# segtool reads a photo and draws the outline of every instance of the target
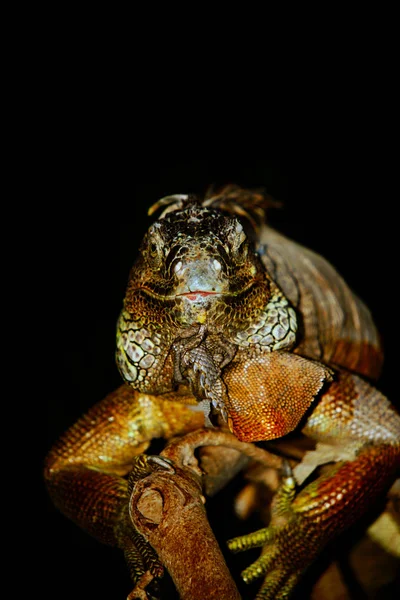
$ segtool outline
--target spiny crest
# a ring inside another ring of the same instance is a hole
[[[162,207],[166,205],[166,207],[158,219],[163,219],[168,213],[176,211],[185,209],[191,205],[200,205],[201,201],[197,197],[193,195],[181,194],[174,194],[163,197],[159,200],[150,207],[148,211],[148,215],[151,216]]]
[[[170,195],[162,198],[150,207],[148,214],[151,216],[162,207],[166,207],[158,219],[162,219],[169,213],[187,209],[191,207],[215,209],[247,219],[256,232],[265,221],[267,208],[278,208],[283,205],[274,199],[262,189],[257,189],[251,190],[242,188],[233,184],[225,186],[218,190],[211,186],[206,193],[204,200],[193,195],[181,194]]]
[[[266,217],[266,212],[268,208],[280,208],[283,204],[274,199],[262,188],[252,190],[243,188],[234,184],[230,184],[223,187],[219,190],[215,190],[213,186],[210,187],[202,204],[203,206],[216,208],[247,219],[256,232],[265,223]]]

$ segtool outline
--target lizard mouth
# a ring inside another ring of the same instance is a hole
[[[195,300],[199,298],[202,298],[213,295],[218,295],[218,292],[211,291],[211,292],[207,291],[197,290],[193,291],[191,291],[179,294],[176,296],[178,297],[182,296],[187,298],[190,300]]]
[[[214,290],[210,291],[196,289],[178,293],[179,294],[163,295],[159,294],[150,288],[146,286],[140,286],[137,290],[142,291],[151,296],[156,298],[167,299],[173,299],[182,297],[187,298],[190,300],[201,299],[210,296],[220,296],[224,293]]]

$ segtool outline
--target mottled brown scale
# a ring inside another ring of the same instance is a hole
[[[262,259],[268,271],[301,316],[303,335],[294,351],[301,355],[342,367],[373,379],[377,379],[381,371],[383,360],[381,341],[370,312],[363,302],[351,291],[343,279],[337,272],[324,258],[281,234],[267,225],[263,225],[260,231],[259,241],[262,249]]]

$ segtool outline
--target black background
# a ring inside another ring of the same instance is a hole
[[[47,405],[47,433],[41,457],[40,470],[45,454],[60,434],[93,404],[119,385],[121,381],[114,362],[115,323],[120,309],[130,266],[135,258],[140,240],[151,221],[147,216],[147,208],[160,197],[175,193],[204,192],[209,184],[237,183],[249,187],[263,186],[273,196],[284,203],[284,208],[270,213],[270,222],[282,232],[322,254],[330,260],[371,309],[382,335],[387,357],[379,389],[395,399],[396,341],[398,333],[397,251],[395,197],[387,188],[387,180],[393,171],[393,165],[373,157],[341,157],[340,153],[326,157],[276,160],[245,154],[228,158],[222,149],[214,158],[188,158],[183,147],[178,154],[166,144],[160,156],[138,157],[140,149],[136,148],[134,156],[104,147],[79,142],[72,151],[53,156],[45,178],[46,192],[51,199],[49,218],[42,223],[37,238],[43,277],[36,281],[34,292],[39,299],[40,342],[43,348],[39,362],[41,389]],[[110,600],[126,598],[130,584],[122,554],[95,541],[60,514],[51,504],[42,485],[45,516],[41,525],[44,553],[41,597]],[[236,488],[232,487],[210,504],[211,519],[222,539],[231,538],[234,519],[229,502]],[[252,523],[238,529],[249,530],[258,524]],[[254,597],[254,586],[249,597]]]

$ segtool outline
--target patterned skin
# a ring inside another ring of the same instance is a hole
[[[383,361],[379,338],[369,312],[326,261],[263,224],[266,201],[262,195],[230,186],[204,200],[177,195],[158,202],[153,210],[166,206],[160,218],[151,226],[140,247],[139,256],[131,271],[117,330],[117,363],[125,384],[102,401],[68,431],[48,455],[45,474],[51,498],[66,515],[103,542],[122,547],[136,579],[148,568],[161,575],[162,568],[130,524],[127,513],[130,491],[126,475],[147,470],[146,461],[140,457],[155,437],[168,439],[216,422],[226,425],[243,442],[269,441],[299,430],[307,437],[335,448],[335,464],[329,473],[305,482],[298,492],[292,473],[287,473],[273,503],[271,523],[267,528],[227,543],[233,552],[263,546],[261,557],[242,574],[246,582],[265,575],[258,598],[286,598],[294,589],[300,577],[327,544],[368,510],[390,488],[400,467],[400,417],[386,398],[367,382],[377,378]]]

